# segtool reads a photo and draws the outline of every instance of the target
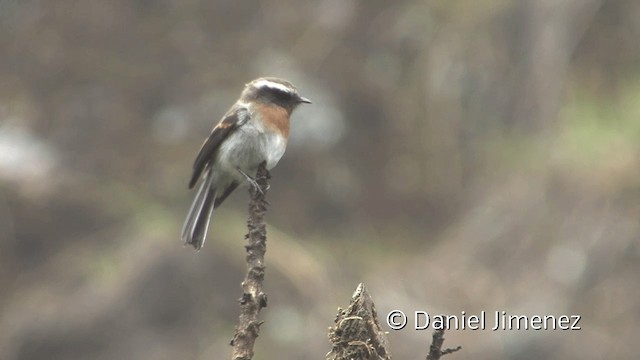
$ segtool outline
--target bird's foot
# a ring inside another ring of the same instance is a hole
[[[255,179],[247,174],[239,168],[236,169],[245,177],[245,178],[250,185],[257,191],[261,194],[264,195],[264,193]],[[266,190],[268,190],[270,186],[268,185]]]

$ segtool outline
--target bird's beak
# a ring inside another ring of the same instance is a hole
[[[309,104],[313,103],[309,99],[305,97],[299,96],[299,102],[303,103],[307,103]]]

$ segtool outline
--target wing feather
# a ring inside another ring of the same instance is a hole
[[[244,106],[240,105],[235,105],[224,115],[222,119],[213,129],[208,137],[204,142],[193,164],[193,172],[189,184],[189,189],[193,188],[200,178],[203,172],[215,158],[218,150],[223,141],[237,128],[247,122],[250,116],[248,109]]]

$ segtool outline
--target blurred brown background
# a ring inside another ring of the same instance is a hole
[[[582,331],[449,331],[445,345],[465,347],[450,359],[637,359],[637,326],[640,316],[640,2],[631,0],[487,1],[350,0],[298,1],[0,0],[0,359],[208,359],[229,357],[243,270],[246,188],[236,192],[215,215],[207,243],[199,254],[181,246],[179,230],[194,193],[186,189],[193,159],[211,127],[236,99],[245,83],[261,75],[290,78],[314,104],[295,111],[290,145],[271,180],[266,288],[270,297],[255,358],[322,359],[329,348],[325,332],[360,280],[367,284],[382,318],[392,309],[454,314],[501,310],[516,314],[581,314]],[[425,358],[432,332],[406,330],[388,334],[395,359]]]

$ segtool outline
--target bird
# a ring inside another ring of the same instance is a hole
[[[182,228],[181,236],[185,245],[191,245],[198,252],[204,245],[213,211],[220,206],[229,195],[241,184],[248,183],[256,187],[255,175],[260,164],[265,161],[267,170],[271,170],[279,162],[285,151],[289,133],[291,113],[302,103],[312,103],[309,99],[300,95],[296,87],[289,81],[274,77],[261,77],[246,84],[238,99],[213,129],[202,145],[194,161],[192,173],[188,186],[190,190],[200,181],[200,185]]]

